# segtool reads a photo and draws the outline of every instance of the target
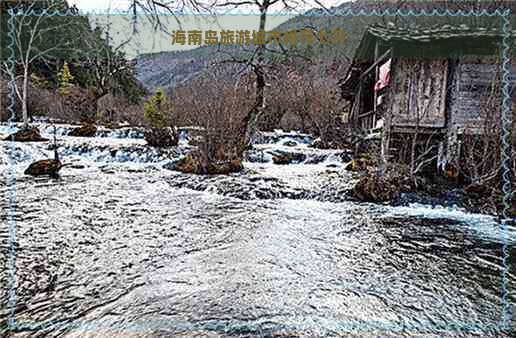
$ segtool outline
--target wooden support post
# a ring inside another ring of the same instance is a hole
[[[355,107],[355,112],[354,121],[355,127],[358,127],[359,117],[360,113],[361,115],[362,107],[362,96],[363,86],[363,82],[364,81],[360,80],[358,88],[358,92],[356,96],[357,103]]]
[[[390,160],[391,156],[390,151],[391,138],[392,132],[391,128],[392,122],[392,115],[393,107],[392,109],[393,99],[393,88],[392,86],[388,88],[388,92],[389,90],[387,105],[387,111],[384,117],[383,125],[382,129],[382,133],[381,154],[384,164],[387,164]],[[395,78],[394,77],[395,66],[396,62],[394,60],[394,49],[390,48],[386,53],[392,60],[390,74],[391,79]]]
[[[375,128],[376,124],[376,123],[377,101],[378,97],[377,91],[373,89],[374,93],[373,98],[374,100],[373,105],[373,109],[374,113],[372,119],[372,128]],[[378,59],[379,55],[379,41],[377,40],[375,44],[374,60],[376,61]],[[378,63],[375,68],[375,78],[373,86],[375,86],[376,83],[379,79],[379,63]]]

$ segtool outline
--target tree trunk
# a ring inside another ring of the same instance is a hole
[[[99,101],[109,93],[110,92],[102,88],[102,90],[96,93],[95,94],[94,99],[94,103],[95,111],[98,112],[99,112]]]
[[[23,127],[24,129],[28,129],[29,122],[28,119],[28,103],[27,105],[28,95],[28,64],[24,69],[23,83],[22,96],[22,107]]]
[[[256,53],[257,59],[254,70],[256,77],[256,94],[255,103],[252,109],[247,115],[245,119],[246,128],[245,143],[248,147],[250,145],[257,131],[257,125],[259,117],[262,115],[264,108],[264,91],[266,83],[263,65],[264,59],[265,45],[258,44],[257,55]],[[267,11],[270,4],[268,0],[266,0],[260,8],[260,18],[259,31],[265,30]]]

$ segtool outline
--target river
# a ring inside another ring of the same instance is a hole
[[[343,170],[339,152],[308,149],[302,136],[282,135],[255,147],[265,155],[245,164],[246,171],[226,177],[206,177],[182,174],[166,169],[171,157],[179,157],[189,149],[185,140],[178,149],[162,151],[148,149],[138,133],[104,134],[92,139],[67,137],[65,129],[58,138],[63,161],[75,164],[62,169],[61,179],[34,178],[23,175],[23,170],[33,160],[49,157],[48,144],[0,144],[1,190],[1,290],[0,334],[15,337],[423,337],[513,337],[516,323],[510,319],[506,330],[498,328],[502,318],[503,244],[512,258],[516,252],[516,229],[510,228],[505,233],[493,217],[465,212],[459,208],[413,204],[398,206],[358,203],[346,195],[355,177]],[[270,164],[270,153],[287,148],[308,154],[305,163],[282,165]],[[508,260],[506,308],[513,309],[516,299],[515,260]],[[8,332],[7,319],[16,319],[16,331]],[[14,174],[9,174],[9,160],[15,161]],[[8,180],[15,177],[15,191]],[[298,145],[281,145],[287,140]]]

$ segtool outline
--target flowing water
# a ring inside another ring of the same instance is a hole
[[[66,127],[59,135],[61,159],[74,165],[63,168],[60,179],[24,177],[23,170],[33,160],[49,157],[48,143],[0,144],[1,188],[1,286],[0,335],[19,337],[396,337],[512,337],[515,333],[513,320],[504,331],[498,328],[502,314],[502,246],[504,242],[513,258],[516,251],[516,230],[502,231],[493,217],[467,213],[458,209],[422,205],[394,206],[359,203],[347,197],[354,178],[342,169],[342,153],[307,149],[305,136],[280,135],[258,145],[244,172],[226,177],[205,177],[181,174],[166,168],[189,149],[185,140],[179,148],[160,151],[147,148],[137,132],[104,133],[93,139],[66,137]],[[289,149],[306,154],[305,162],[283,166],[270,163],[271,154]],[[511,310],[516,300],[515,260],[509,260],[507,304]],[[15,164],[15,191],[7,185],[10,158]],[[18,330],[8,333],[7,320],[14,314]],[[11,253],[16,252],[16,272],[12,276]],[[16,298],[8,291],[16,280]],[[15,299],[17,309],[8,308]]]

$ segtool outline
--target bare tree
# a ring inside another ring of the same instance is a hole
[[[246,8],[252,10],[258,10],[259,20],[258,27],[258,32],[264,32],[267,24],[267,17],[273,7],[278,9],[289,10],[294,12],[300,9],[315,8],[321,8],[324,10],[328,10],[320,0],[245,0],[241,1],[221,0],[172,0],[168,1],[156,0],[132,0],[131,5],[131,9],[133,13],[133,22],[136,22],[137,12],[142,12],[150,15],[151,20],[155,28],[162,27],[162,23],[159,17],[160,13],[168,13],[174,15],[182,11],[186,8],[197,11],[208,11],[217,14],[224,14],[224,11],[229,10]],[[267,85],[267,80],[265,60],[265,55],[267,48],[265,44],[257,44],[254,50],[247,58],[243,59],[232,56],[225,61],[243,64],[249,67],[253,71],[255,78],[255,102],[253,106],[245,116],[242,123],[245,127],[245,134],[246,144],[249,144],[257,130],[257,126],[259,118],[263,113],[265,108],[265,89]]]
[[[180,25],[180,21],[178,20],[177,15],[185,11],[186,9],[197,12],[209,12],[213,7],[214,1],[192,0],[131,0],[129,10],[132,14],[133,32],[137,32],[138,18],[138,14],[144,14],[155,30],[161,30],[167,32],[166,25],[160,16],[164,14],[171,15],[175,18],[177,23]]]
[[[306,62],[302,60],[299,62],[279,65],[269,76],[270,87],[267,91],[267,104],[259,124],[261,130],[271,130],[276,128],[280,125],[290,128],[300,129],[305,132],[312,133],[320,137],[320,141],[316,146],[332,148],[345,146],[347,135],[342,118],[344,102],[338,100],[336,90],[338,81],[336,72],[332,64],[322,60]],[[289,121],[281,122],[284,117]]]
[[[483,125],[473,124],[466,127],[464,133],[461,146],[463,166],[461,166],[463,174],[470,182],[480,184],[488,183],[494,179],[500,174],[501,164],[500,140],[501,138],[501,121],[500,117],[501,105],[501,74],[498,63],[493,78],[487,89],[480,97],[480,116],[483,121]]]
[[[210,69],[201,77],[191,81],[186,85],[182,85],[176,88],[171,96],[172,106],[172,118],[182,124],[194,124],[197,128],[188,134],[197,148],[190,157],[191,162],[184,162],[182,171],[193,172],[200,174],[213,173],[221,174],[240,170],[243,153],[242,143],[244,138],[242,134],[241,122],[245,113],[253,104],[252,93],[252,82],[248,73],[244,73],[235,82],[234,78],[222,77],[223,74],[238,66],[226,64],[222,67],[214,67]],[[213,81],[217,81],[217,86],[213,85]]]
[[[123,49],[130,41],[130,39],[124,40],[116,46],[110,36],[112,24],[110,15],[108,14],[104,25],[98,25],[92,32],[88,32],[83,38],[86,49],[80,52],[79,58],[83,58],[83,65],[89,68],[93,73],[95,80],[95,85],[94,96],[95,106],[98,106],[98,101],[121,85],[119,75],[124,72],[132,72],[129,62],[124,57]]]
[[[245,64],[251,68],[255,76],[255,103],[244,119],[243,123],[246,129],[245,135],[245,143],[250,144],[256,132],[259,119],[264,112],[265,108],[265,89],[268,81],[266,73],[265,54],[268,50],[266,44],[261,44],[257,43],[254,50],[247,59],[238,59],[234,57],[227,61]],[[310,7],[318,7],[327,10],[321,2],[317,0],[259,0],[237,1],[231,1],[215,0],[212,7],[219,8],[235,9],[244,7],[251,9],[258,9],[259,17],[258,32],[264,32],[266,27],[268,14],[273,7],[277,5],[279,9],[294,11],[301,7],[307,8]]]
[[[27,7],[18,7],[13,9],[14,31],[14,42],[16,57],[16,65],[22,69],[21,75],[17,76],[14,84],[16,94],[22,105],[23,127],[28,128],[29,119],[28,114],[28,93],[29,81],[31,73],[31,67],[36,61],[48,64],[51,58],[55,58],[59,54],[63,55],[63,51],[73,46],[74,40],[80,38],[76,35],[73,39],[70,35],[62,36],[63,31],[68,28],[76,22],[73,18],[57,18],[45,15],[35,15],[31,12],[35,7],[36,1]],[[21,79],[21,89],[17,80]]]

